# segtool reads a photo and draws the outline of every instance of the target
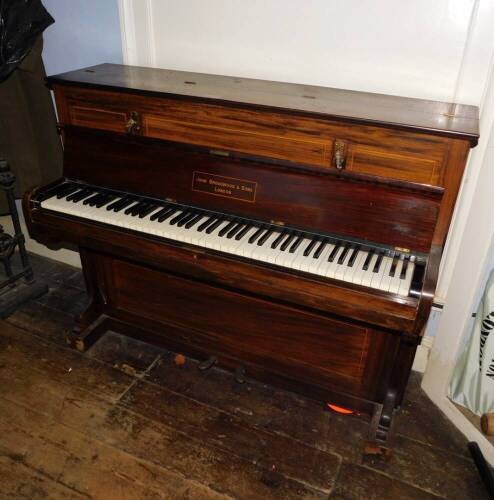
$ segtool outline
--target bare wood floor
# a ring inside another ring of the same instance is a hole
[[[177,367],[171,353],[109,333],[84,355],[66,347],[65,335],[73,323],[73,318],[84,306],[86,298],[82,277],[77,269],[33,256],[36,275],[50,283],[50,294],[21,307],[7,322],[0,322],[0,498],[197,499],[276,499],[336,498],[355,499],[422,499],[440,497],[456,499],[487,498],[462,438],[419,388],[419,377],[413,375],[403,409],[396,422],[395,453],[389,462],[361,457],[368,424],[360,418],[335,416],[324,409],[323,404],[255,382],[238,385],[230,374],[217,369],[199,373],[195,360],[187,359],[184,367]]]

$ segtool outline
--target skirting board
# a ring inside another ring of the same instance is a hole
[[[417,349],[412,368],[412,370],[422,373],[424,373],[428,362],[430,353],[433,343],[433,336],[425,335],[422,339],[421,344]]]

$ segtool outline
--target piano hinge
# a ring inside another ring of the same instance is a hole
[[[270,223],[274,225],[285,226],[285,223],[281,221],[279,221],[271,220]]]
[[[175,199],[166,197],[165,200],[166,201],[172,203],[177,203],[177,200]]]
[[[407,248],[398,247],[394,247],[395,251],[405,253],[411,253],[411,250]]]

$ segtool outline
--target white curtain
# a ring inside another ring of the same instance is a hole
[[[494,270],[490,276],[484,294],[477,311],[476,318],[471,337],[467,346],[457,362],[449,390],[450,399],[468,408],[477,415],[494,411]]]

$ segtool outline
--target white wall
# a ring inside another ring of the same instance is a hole
[[[146,65],[170,68],[329,86],[443,100],[454,98],[471,16],[476,2],[472,0],[413,0],[409,1],[383,0],[249,0],[181,0],[140,0],[133,2],[123,0],[123,4],[132,4],[139,22],[136,39],[140,47],[136,59]],[[479,91],[468,96],[469,103],[478,103]]]
[[[118,5],[117,0],[43,0],[43,4],[55,20],[54,24],[45,31],[43,57],[47,74],[54,74],[105,62],[122,63],[122,52]]]

